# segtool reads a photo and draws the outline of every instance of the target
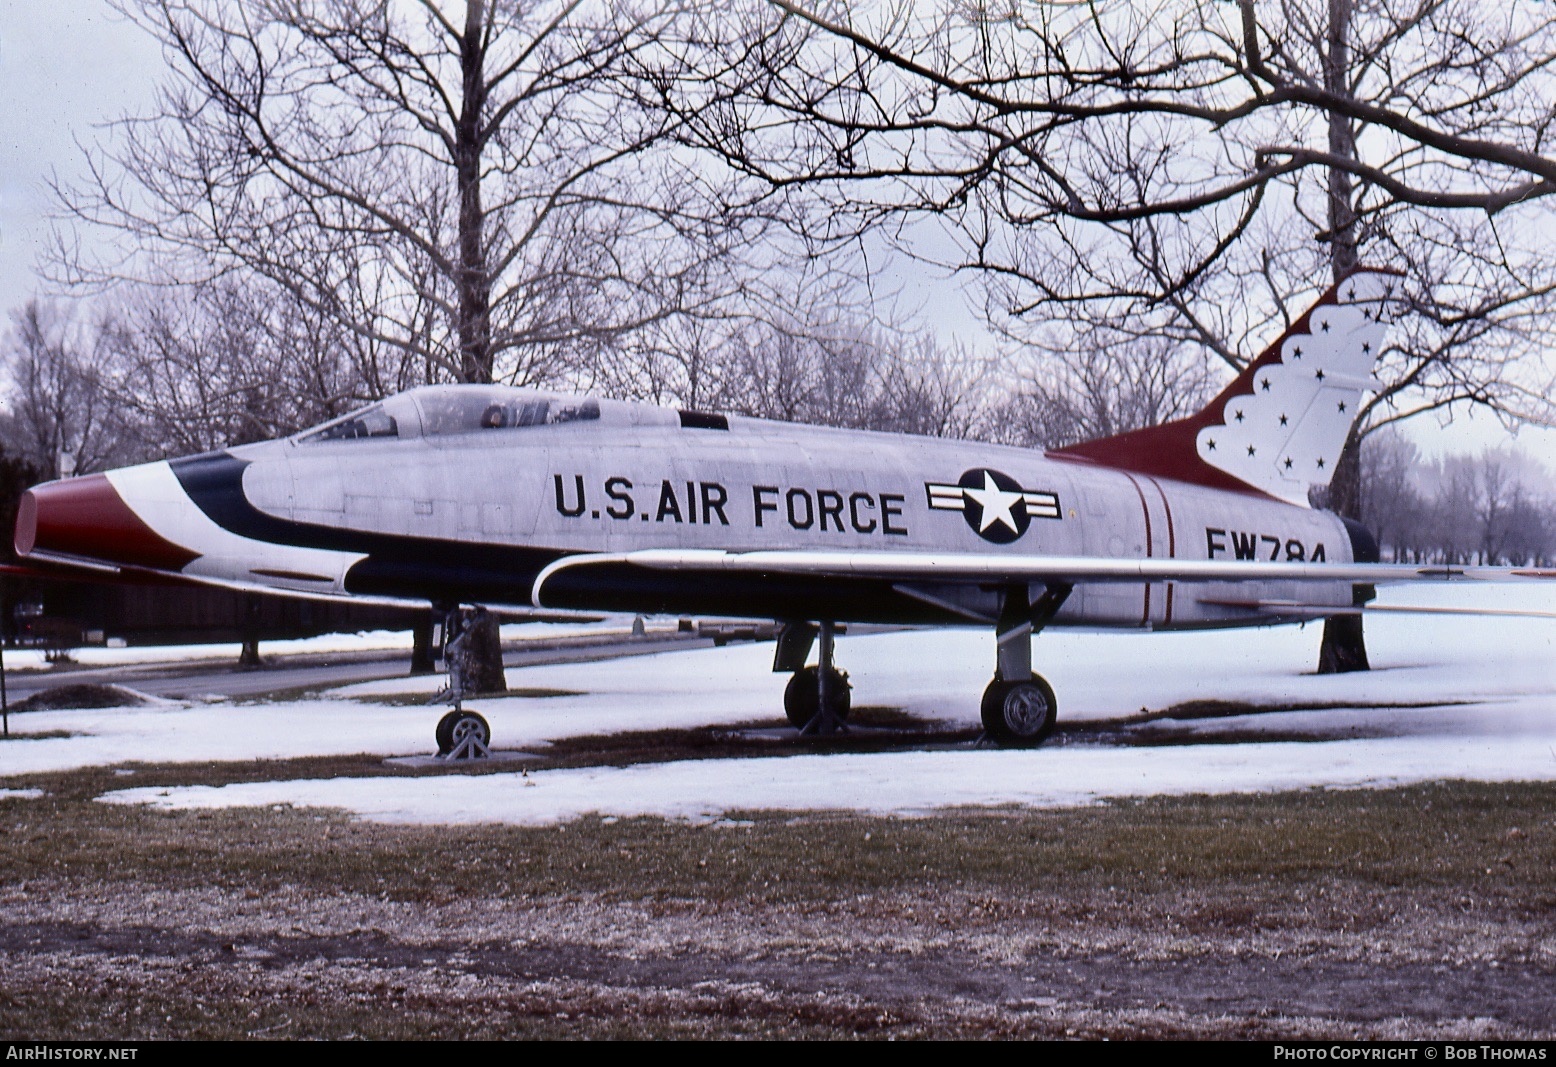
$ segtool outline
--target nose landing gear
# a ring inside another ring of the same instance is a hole
[[[435,730],[439,757],[451,760],[475,759],[489,757],[491,733],[489,725],[483,716],[473,711],[456,708],[443,716]]]
[[[454,761],[490,758],[491,729],[482,715],[461,706],[465,690],[465,657],[462,646],[469,636],[463,609],[456,605],[446,608],[444,657],[449,673],[449,686],[433,698],[434,702],[449,701],[453,708],[441,718],[435,729],[438,758]]]

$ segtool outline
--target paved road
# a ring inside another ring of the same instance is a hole
[[[13,704],[32,694],[59,685],[78,683],[120,684],[147,694],[175,699],[196,696],[251,697],[279,691],[299,692],[407,675],[409,653],[397,652],[269,657],[266,667],[242,670],[231,660],[200,660],[93,668],[67,667],[47,671],[7,672],[6,683],[8,701]],[[504,652],[504,664],[511,667],[555,663],[584,662],[713,646],[713,639],[689,635],[654,635],[644,638],[611,635],[572,638],[511,647]]]

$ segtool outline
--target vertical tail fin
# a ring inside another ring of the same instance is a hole
[[[1258,492],[1304,504],[1310,487],[1327,486],[1354,419],[1362,393],[1378,386],[1370,373],[1384,346],[1389,318],[1383,306],[1397,284],[1395,273],[1363,268],[1355,271],[1331,288],[1275,342],[1199,413],[1186,419],[1057,449],[1050,454],[1218,488]]]

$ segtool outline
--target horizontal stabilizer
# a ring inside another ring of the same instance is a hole
[[[1369,604],[1349,607],[1337,607],[1286,600],[1249,600],[1216,598],[1199,600],[1201,604],[1254,611],[1274,615],[1284,615],[1290,618],[1320,618],[1341,615],[1402,614],[1531,618],[1556,620],[1556,612],[1516,609],[1498,609],[1444,606],[1413,606]]]

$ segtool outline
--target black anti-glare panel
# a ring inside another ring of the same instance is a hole
[[[729,429],[727,417],[721,414],[714,414],[680,409],[679,414],[682,428],[721,430],[725,431]]]

